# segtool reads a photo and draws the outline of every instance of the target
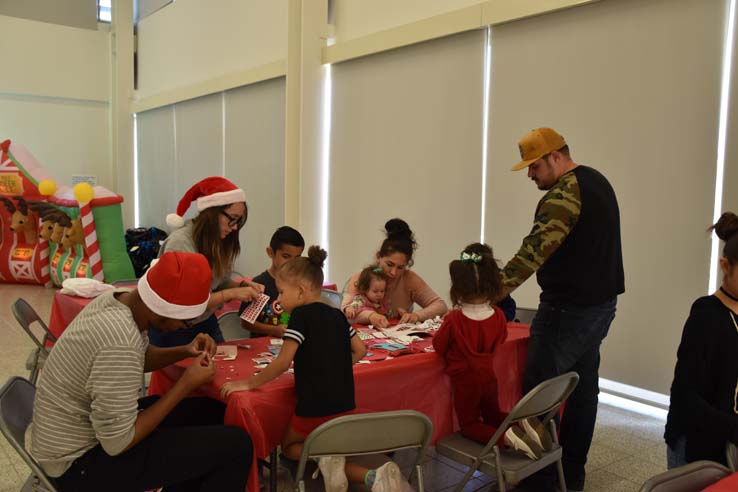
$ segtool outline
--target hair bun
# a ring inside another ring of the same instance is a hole
[[[408,224],[404,220],[397,218],[389,219],[384,225],[388,239],[393,240],[399,239],[402,240],[407,240],[414,244],[415,242],[413,234]]]
[[[325,259],[327,258],[327,252],[318,245],[311,245],[308,249],[307,257],[311,264],[316,265],[319,269],[323,267]]]
[[[727,241],[738,233],[738,216],[732,212],[724,212],[721,216],[716,224],[712,227],[719,238],[724,241]]]
[[[464,252],[471,253],[475,253],[481,256],[484,261],[494,261],[493,251],[490,246],[486,244],[478,243],[473,243],[465,246]]]

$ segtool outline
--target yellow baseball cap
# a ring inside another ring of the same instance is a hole
[[[529,131],[519,142],[518,145],[522,161],[512,167],[511,171],[517,171],[525,168],[545,155],[562,148],[566,145],[564,138],[554,130],[550,128],[540,128]]]

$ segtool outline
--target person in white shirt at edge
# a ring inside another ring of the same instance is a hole
[[[148,343],[147,330],[153,328],[166,333],[185,328],[204,312],[210,298],[211,270],[205,257],[197,253],[172,252],[164,254],[143,276],[134,290],[115,290],[101,295],[79,314],[60,337],[50,354],[38,384],[32,422],[27,433],[30,451],[61,492],[110,491],[141,491],[164,487],[166,491],[244,491],[254,451],[250,437],[243,429],[223,425],[225,406],[222,402],[205,398],[186,398],[192,391],[213,379],[217,368],[212,358],[217,348],[212,338],[202,332],[188,345],[160,349]],[[164,395],[138,399],[142,373],[158,369],[188,357],[196,357],[176,384]]]

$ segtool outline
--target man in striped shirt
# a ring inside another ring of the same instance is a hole
[[[57,341],[47,361],[37,389],[33,419],[28,432],[30,451],[61,491],[147,490],[165,486],[167,490],[244,491],[252,458],[252,443],[247,433],[239,428],[223,426],[224,404],[205,398],[184,398],[196,388],[211,381],[217,368],[211,358],[216,348],[214,341],[203,333],[188,345],[162,349],[148,344],[147,330],[151,327],[166,333],[188,326],[190,321],[204,312],[210,300],[211,269],[202,254],[174,252],[164,255],[139,281],[137,289],[130,291],[118,290],[101,295],[80,313]],[[165,395],[138,399],[142,373],[164,367],[189,356],[196,358],[176,384]]]

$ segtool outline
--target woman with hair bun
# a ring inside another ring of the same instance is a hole
[[[401,323],[421,322],[445,314],[448,309],[444,300],[417,274],[409,269],[413,263],[413,257],[417,244],[409,226],[403,219],[395,218],[387,221],[385,225],[386,237],[376,255],[377,263],[387,277],[385,299],[389,300],[389,312],[387,317],[380,313],[366,311],[359,313],[351,322],[359,324],[370,324],[380,328],[388,327],[390,318],[398,318]],[[359,271],[350,278],[344,291],[342,307],[345,310],[359,293],[357,284],[360,273]],[[412,312],[414,303],[421,307],[420,311]]]
[[[671,392],[671,401],[664,435],[667,446],[667,465],[669,469],[700,460],[711,460],[726,464],[725,446],[728,441],[738,445],[738,215],[726,211],[711,228],[725,244],[720,262],[723,280],[719,289],[712,295],[699,298],[693,304],[682,334]]]

